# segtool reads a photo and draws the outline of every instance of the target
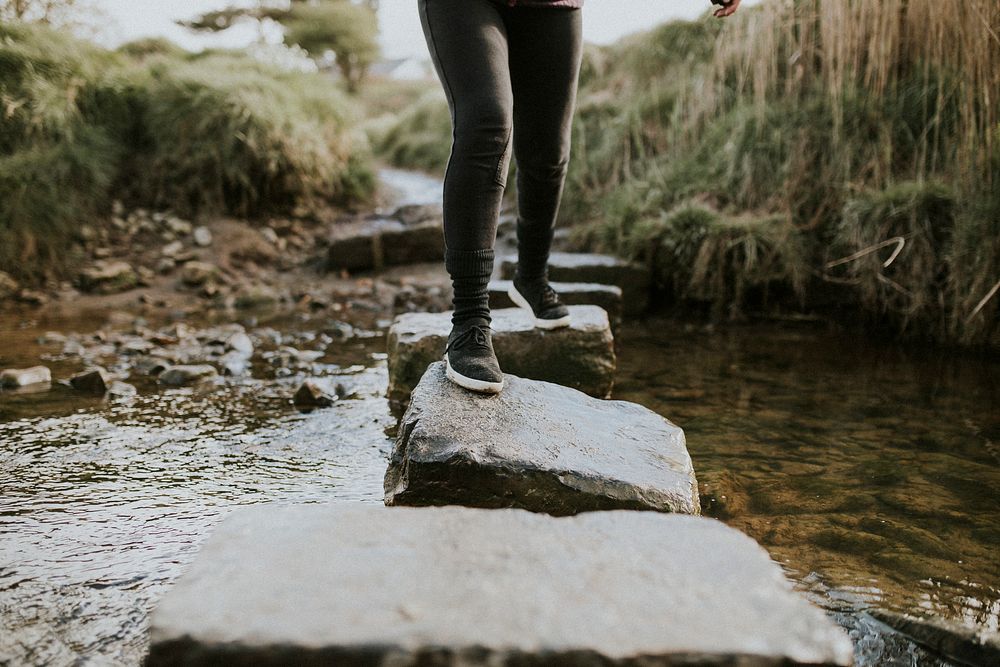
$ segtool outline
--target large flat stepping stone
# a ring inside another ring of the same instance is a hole
[[[628,262],[616,257],[598,254],[555,252],[549,258],[549,278],[553,281],[577,283],[594,283],[617,286],[621,289],[623,301],[623,312],[625,316],[641,315],[648,308],[651,284],[651,276],[648,268],[640,264]],[[516,268],[516,256],[502,260],[500,268],[500,278],[505,279],[512,279]]]
[[[596,397],[607,397],[612,389],[616,364],[613,338],[607,313],[598,306],[570,306],[571,322],[569,327],[548,331],[535,328],[532,317],[524,310],[517,308],[492,310],[493,343],[501,369],[519,376],[548,381],[572,387]],[[389,381],[388,398],[397,414],[406,408],[410,393],[431,363],[442,359],[451,325],[452,312],[439,313],[408,313],[397,316],[391,326],[387,338]]]
[[[516,510],[382,508],[367,504],[292,505],[260,505],[236,510],[217,527],[190,568],[164,597],[151,618],[151,648],[146,665],[376,665],[411,666],[530,665],[538,667],[581,665],[849,665],[853,649],[845,634],[825,615],[796,594],[763,549],[746,536],[712,519],[638,512],[601,512],[560,519]]]
[[[464,390],[446,378],[444,362],[437,362],[429,368],[411,396],[410,406],[403,416],[385,480],[385,503],[391,505],[462,505],[491,508],[514,507],[561,516],[592,510],[628,509],[699,514],[700,508],[696,479],[682,429],[655,413],[634,403],[596,399],[568,387],[506,375],[503,392],[489,397]]]
[[[613,326],[620,322],[622,311],[622,292],[620,288],[614,285],[606,285],[594,283],[573,283],[551,282],[552,288],[559,294],[561,301],[567,305],[597,305],[606,311]],[[491,309],[496,309],[516,307],[507,292],[511,284],[511,280],[494,280],[489,283],[488,289]]]
[[[443,260],[444,254],[443,232],[440,217],[421,218],[418,216],[404,220],[382,218],[336,225],[329,239],[327,255],[327,270],[339,270],[358,271],[382,268],[386,266]]]

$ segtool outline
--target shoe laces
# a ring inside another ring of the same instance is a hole
[[[489,350],[489,338],[484,328],[478,325],[473,325],[453,339],[446,349],[459,349],[468,346],[481,347]]]
[[[552,287],[547,282],[541,287],[540,300],[540,305],[543,310],[561,304],[558,295]]]

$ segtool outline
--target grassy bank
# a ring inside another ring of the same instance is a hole
[[[846,318],[917,337],[974,344],[998,335],[999,294],[989,297],[1000,278],[1000,81],[1000,7],[988,0],[975,0],[957,5],[925,0],[862,2],[855,0],[773,0],[724,22],[712,19],[668,24],[605,48],[589,47],[585,55],[574,132],[574,150],[561,214],[565,224],[574,224],[581,243],[650,263],[668,299],[709,309],[718,317],[739,317],[750,310],[836,308]],[[376,137],[379,150],[398,163],[442,166],[440,145],[448,142],[446,109],[441,98],[428,98]]]
[[[114,198],[132,205],[169,209],[180,215],[219,213],[254,216],[320,202],[349,202],[368,198],[374,185],[366,138],[357,131],[355,104],[320,75],[281,71],[240,55],[224,53],[188,54],[160,41],[143,41],[111,52],[38,25],[0,24],[0,95],[5,115],[0,140],[0,270],[28,280],[59,277],[76,264],[76,237],[84,223],[99,225],[108,219]]]

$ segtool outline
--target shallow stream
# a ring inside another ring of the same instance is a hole
[[[964,619],[997,631],[1000,608],[1000,362],[950,352],[862,342],[846,334],[789,325],[740,326],[717,331],[660,320],[626,325],[619,335],[620,369],[614,397],[642,403],[684,427],[700,483],[704,510],[758,539],[804,592],[853,634],[859,665],[944,664],[869,617],[864,610],[875,607]],[[341,322],[275,313],[246,326],[258,347],[250,377],[195,388],[165,389],[138,380],[136,395],[89,399],[57,384],[45,393],[0,392],[0,665],[138,664],[145,650],[149,611],[194,556],[211,529],[233,506],[271,501],[304,502],[344,500],[379,503],[393,420],[384,397],[387,375],[382,334],[343,336]],[[48,331],[96,331],[105,323],[97,316],[70,321],[0,318],[0,368],[46,363],[60,379],[80,369],[80,362],[37,340]],[[330,377],[346,386],[353,396],[309,414],[294,410],[288,398],[303,378]],[[322,355],[291,370],[268,363],[268,353],[282,344]]]

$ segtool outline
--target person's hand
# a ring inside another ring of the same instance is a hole
[[[741,0],[730,0],[714,11],[714,16],[718,18],[724,18],[729,16],[736,12],[740,4]]]

